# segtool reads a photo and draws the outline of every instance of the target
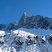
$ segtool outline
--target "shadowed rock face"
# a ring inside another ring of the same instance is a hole
[[[36,28],[47,29],[52,29],[52,18],[50,18],[38,15],[32,16],[29,17],[29,16],[23,13],[23,14],[19,22],[18,23],[19,27],[24,27],[29,29],[30,28],[35,28],[38,29]]]
[[[52,35],[47,35],[46,39],[47,39],[50,45],[52,45]]]

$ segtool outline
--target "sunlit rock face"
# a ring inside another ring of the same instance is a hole
[[[0,52],[51,52],[52,48],[52,45],[50,43],[52,39],[52,35],[48,36],[40,36],[27,32],[19,30],[14,30],[16,31],[12,31],[9,33],[5,33],[4,31],[0,31],[1,36],[0,37]],[[1,34],[1,32],[2,32],[2,33]],[[3,34],[3,32],[4,32],[4,33]]]

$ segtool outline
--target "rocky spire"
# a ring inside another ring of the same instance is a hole
[[[26,22],[27,16],[28,16],[26,11],[25,10],[23,14],[24,16],[24,24],[26,24]]]

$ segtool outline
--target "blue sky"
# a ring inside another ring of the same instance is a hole
[[[31,15],[35,15],[40,14],[38,15],[46,16],[52,18],[52,0],[0,0],[0,23],[6,24],[12,22],[18,21],[21,17],[24,10],[27,10],[28,13],[31,17]]]

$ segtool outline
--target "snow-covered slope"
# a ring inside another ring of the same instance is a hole
[[[29,28],[31,29],[24,28],[20,28],[20,30],[32,33],[38,35],[47,35],[52,34],[52,30],[48,29],[47,30],[43,29],[39,29],[41,28],[37,29],[33,28],[34,29]]]
[[[0,36],[3,36],[7,33],[5,31],[0,30]]]
[[[11,32],[12,34],[17,35],[21,37],[27,38],[29,36],[34,37],[35,36],[36,38],[37,35],[26,31],[18,29],[19,30],[15,30]]]
[[[24,48],[21,51],[25,49],[27,52],[33,52],[34,51],[34,52],[51,52],[52,50],[51,50],[52,46],[49,44],[48,40],[46,39],[46,35],[49,35],[50,36],[52,32],[52,30],[50,30],[48,29],[48,30],[45,30],[43,29],[43,30],[41,29],[36,30],[36,29],[26,29],[26,28],[20,28],[20,29],[18,29],[18,31],[17,30],[12,32],[15,34],[15,33],[18,34],[20,36],[24,37],[24,38],[27,38],[27,36],[29,36],[30,35],[33,38],[33,37],[40,36],[40,37],[43,36],[42,38],[46,42],[45,44],[41,43],[41,40],[39,39],[39,41],[36,41],[36,44],[32,44],[32,45],[26,47],[26,46],[25,47],[23,46]],[[17,33],[16,32],[17,32]],[[35,41],[35,40],[34,41]],[[25,52],[25,51],[24,51]]]
[[[13,31],[11,31],[10,33],[7,32],[7,33],[5,31],[0,31],[0,33],[1,35],[0,35],[0,39],[1,41],[0,41],[0,52],[52,52],[52,44],[49,43],[49,41],[50,39],[49,39],[52,36],[50,32],[50,35],[42,35],[42,36],[40,34],[38,35],[38,33],[35,33],[36,31],[34,30],[33,31],[29,29],[23,29],[23,28],[20,28],[21,29],[13,30]],[[45,31],[44,32],[45,32]],[[34,33],[33,32],[34,32]],[[48,34],[49,34],[49,33]],[[1,37],[2,36],[2,37]]]

